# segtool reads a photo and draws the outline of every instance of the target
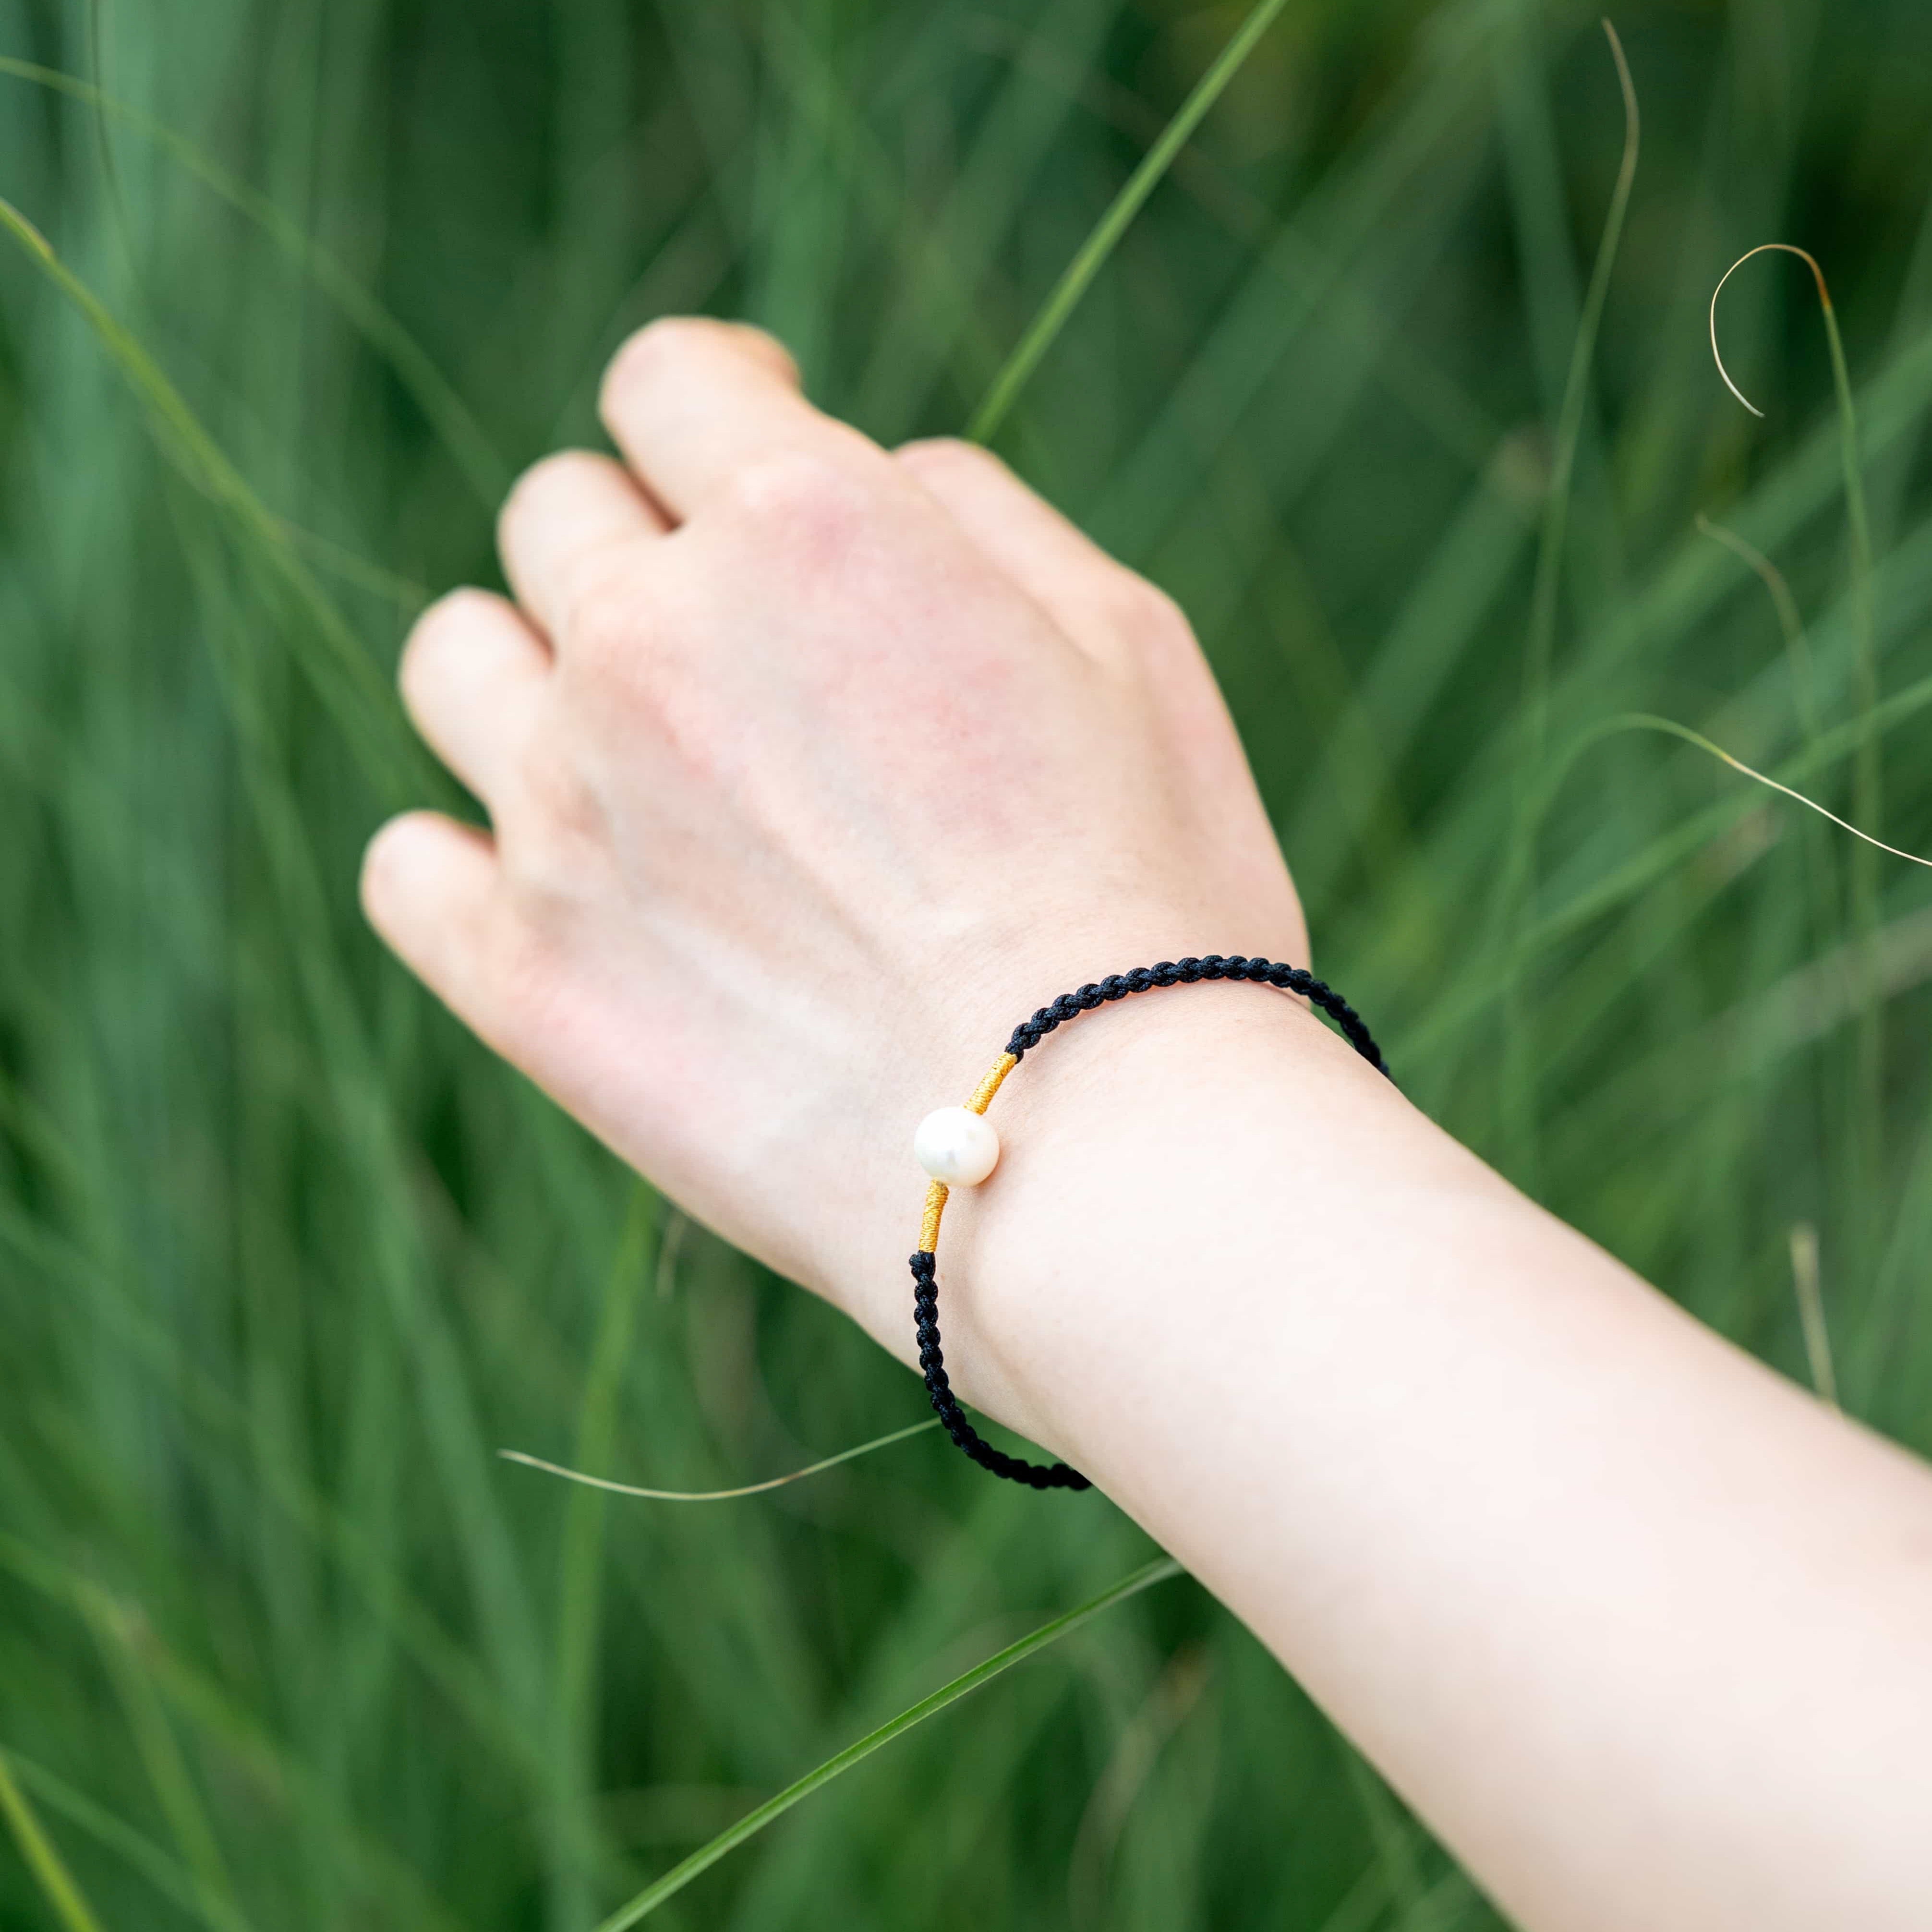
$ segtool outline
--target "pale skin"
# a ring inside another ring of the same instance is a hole
[[[1932,1923],[1932,1472],[1744,1356],[1512,1188],[1419,1114],[1298,1002],[1256,986],[1200,984],[1108,1006],[1061,1029],[999,1096],[1000,1166],[948,1207],[940,1270],[948,1364],[962,1398],[1075,1463],[1246,1620],[1520,1923],[1534,1932],[1899,1927]],[[461,590],[424,615],[404,656],[403,695],[424,738],[487,806],[488,832],[422,812],[385,826],[368,854],[364,903],[388,944],[464,1020],[688,1210],[913,1360],[910,1276],[923,1180],[909,1153],[918,1119],[970,1092],[1017,1019],[1060,992],[1132,965],[1211,951],[1308,961],[1304,916],[1229,718],[1183,616],[979,451],[940,442],[886,452],[806,403],[782,347],[735,325],[670,320],[634,337],[606,376],[602,410],[620,456],[566,452],[532,469],[504,506],[499,544],[514,601]]]

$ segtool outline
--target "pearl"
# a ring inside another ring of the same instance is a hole
[[[982,1116],[962,1106],[950,1106],[931,1112],[920,1124],[913,1141],[915,1156],[928,1175],[949,1185],[975,1186],[990,1175],[999,1158],[1000,1144],[995,1129]]]

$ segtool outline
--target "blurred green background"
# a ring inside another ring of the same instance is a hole
[[[439,790],[388,695],[400,638],[426,594],[493,574],[491,508],[515,468],[560,442],[593,439],[596,374],[628,328],[667,310],[750,316],[794,346],[814,396],[886,441],[961,427],[1063,268],[1245,10],[1171,0],[0,0],[0,191],[29,223],[0,242],[0,1926],[582,1929],[829,1753],[1151,1553],[1108,1504],[990,1484],[930,1434],[764,1498],[704,1506],[604,1500],[494,1457],[507,1444],[648,1484],[746,1483],[919,1419],[921,1391],[853,1330],[683,1221],[461,1031],[378,951],[353,903],[360,845],[386,812]],[[1616,70],[1593,13],[1509,0],[1290,0],[1107,263],[999,432],[1000,448],[1038,487],[1188,608],[1230,694],[1332,975],[1372,1018],[1406,1087],[1446,1125],[1744,1346],[1804,1378],[1808,1238],[1845,1406],[1932,1449],[1930,892],[1926,882],[1678,741],[1598,724],[1634,709],[1690,724],[1903,846],[1932,850],[1926,412],[1932,404],[1932,17],[1917,0],[1635,0],[1616,14],[1642,112],[1642,150],[1554,529],[1563,394],[1625,133]],[[695,1927],[1452,1928],[1495,1923],[1472,1887],[1246,1634],[1185,1580],[1118,1606],[814,1796],[667,1904],[655,1922]],[[1780,240],[1816,254],[1843,323],[1876,569],[1857,568],[1824,329],[1802,265],[1764,256],[1724,291],[1724,350],[1760,422],[1724,392],[1705,335],[1712,289],[1747,248]],[[1788,633],[1776,599],[1701,514],[1774,560],[1804,628]],[[1544,684],[1532,595],[1540,544],[1554,599]],[[62,94],[22,62],[106,91]]]

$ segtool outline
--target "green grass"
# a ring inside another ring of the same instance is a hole
[[[1642,154],[1622,205],[1624,103],[1594,14],[1502,0],[1216,0],[774,1],[216,0],[161,14],[86,0],[0,4],[0,1927],[590,1930],[659,1888],[653,1924],[1443,1932],[1496,1922],[1472,1888],[1252,1640],[1189,1582],[1112,1600],[1157,1554],[1104,1502],[1006,1494],[926,1430],[770,1493],[692,1507],[603,1494],[502,1462],[502,1447],[650,1489],[736,1490],[920,1423],[916,1385],[830,1313],[687,1224],[470,1040],[380,954],[352,901],[361,844],[400,799],[454,796],[408,738],[388,681],[411,611],[443,585],[491,577],[490,501],[518,464],[595,430],[596,374],[631,326],[670,309],[749,314],[796,346],[814,394],[886,440],[982,423],[1017,467],[1189,608],[1228,691],[1333,975],[1372,1018],[1405,1086],[1438,1118],[1744,1347],[1808,1374],[1792,1230],[1816,1228],[1818,1294],[1846,1409],[1930,1450],[1932,896],[1924,876],[1724,766],[1702,739],[1904,850],[1932,855],[1932,214],[1920,97],[1932,33],[1915,0],[1652,0],[1614,16],[1642,112]],[[1808,276],[1767,256],[1726,286],[1719,320],[1738,404],[1711,364],[1706,305],[1732,261],[1768,241],[1815,254],[1834,302],[1828,336]]]

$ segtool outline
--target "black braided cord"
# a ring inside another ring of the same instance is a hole
[[[1017,1061],[1062,1024],[1107,1003],[1157,988],[1222,980],[1258,982],[1302,997],[1329,1016],[1357,1053],[1384,1075],[1392,1078],[1369,1029],[1345,998],[1306,970],[1262,958],[1211,955],[1133,969],[1061,995],[1016,1027],[1005,1050]],[[938,1323],[935,1253],[922,1249],[909,1257],[915,1288],[915,1329],[924,1376],[932,1406],[953,1442],[972,1460],[996,1476],[1044,1490],[1084,1490],[1091,1486],[1088,1479],[1064,1462],[1037,1465],[1009,1454],[982,1438],[969,1423],[952,1390],[944,1366]]]

